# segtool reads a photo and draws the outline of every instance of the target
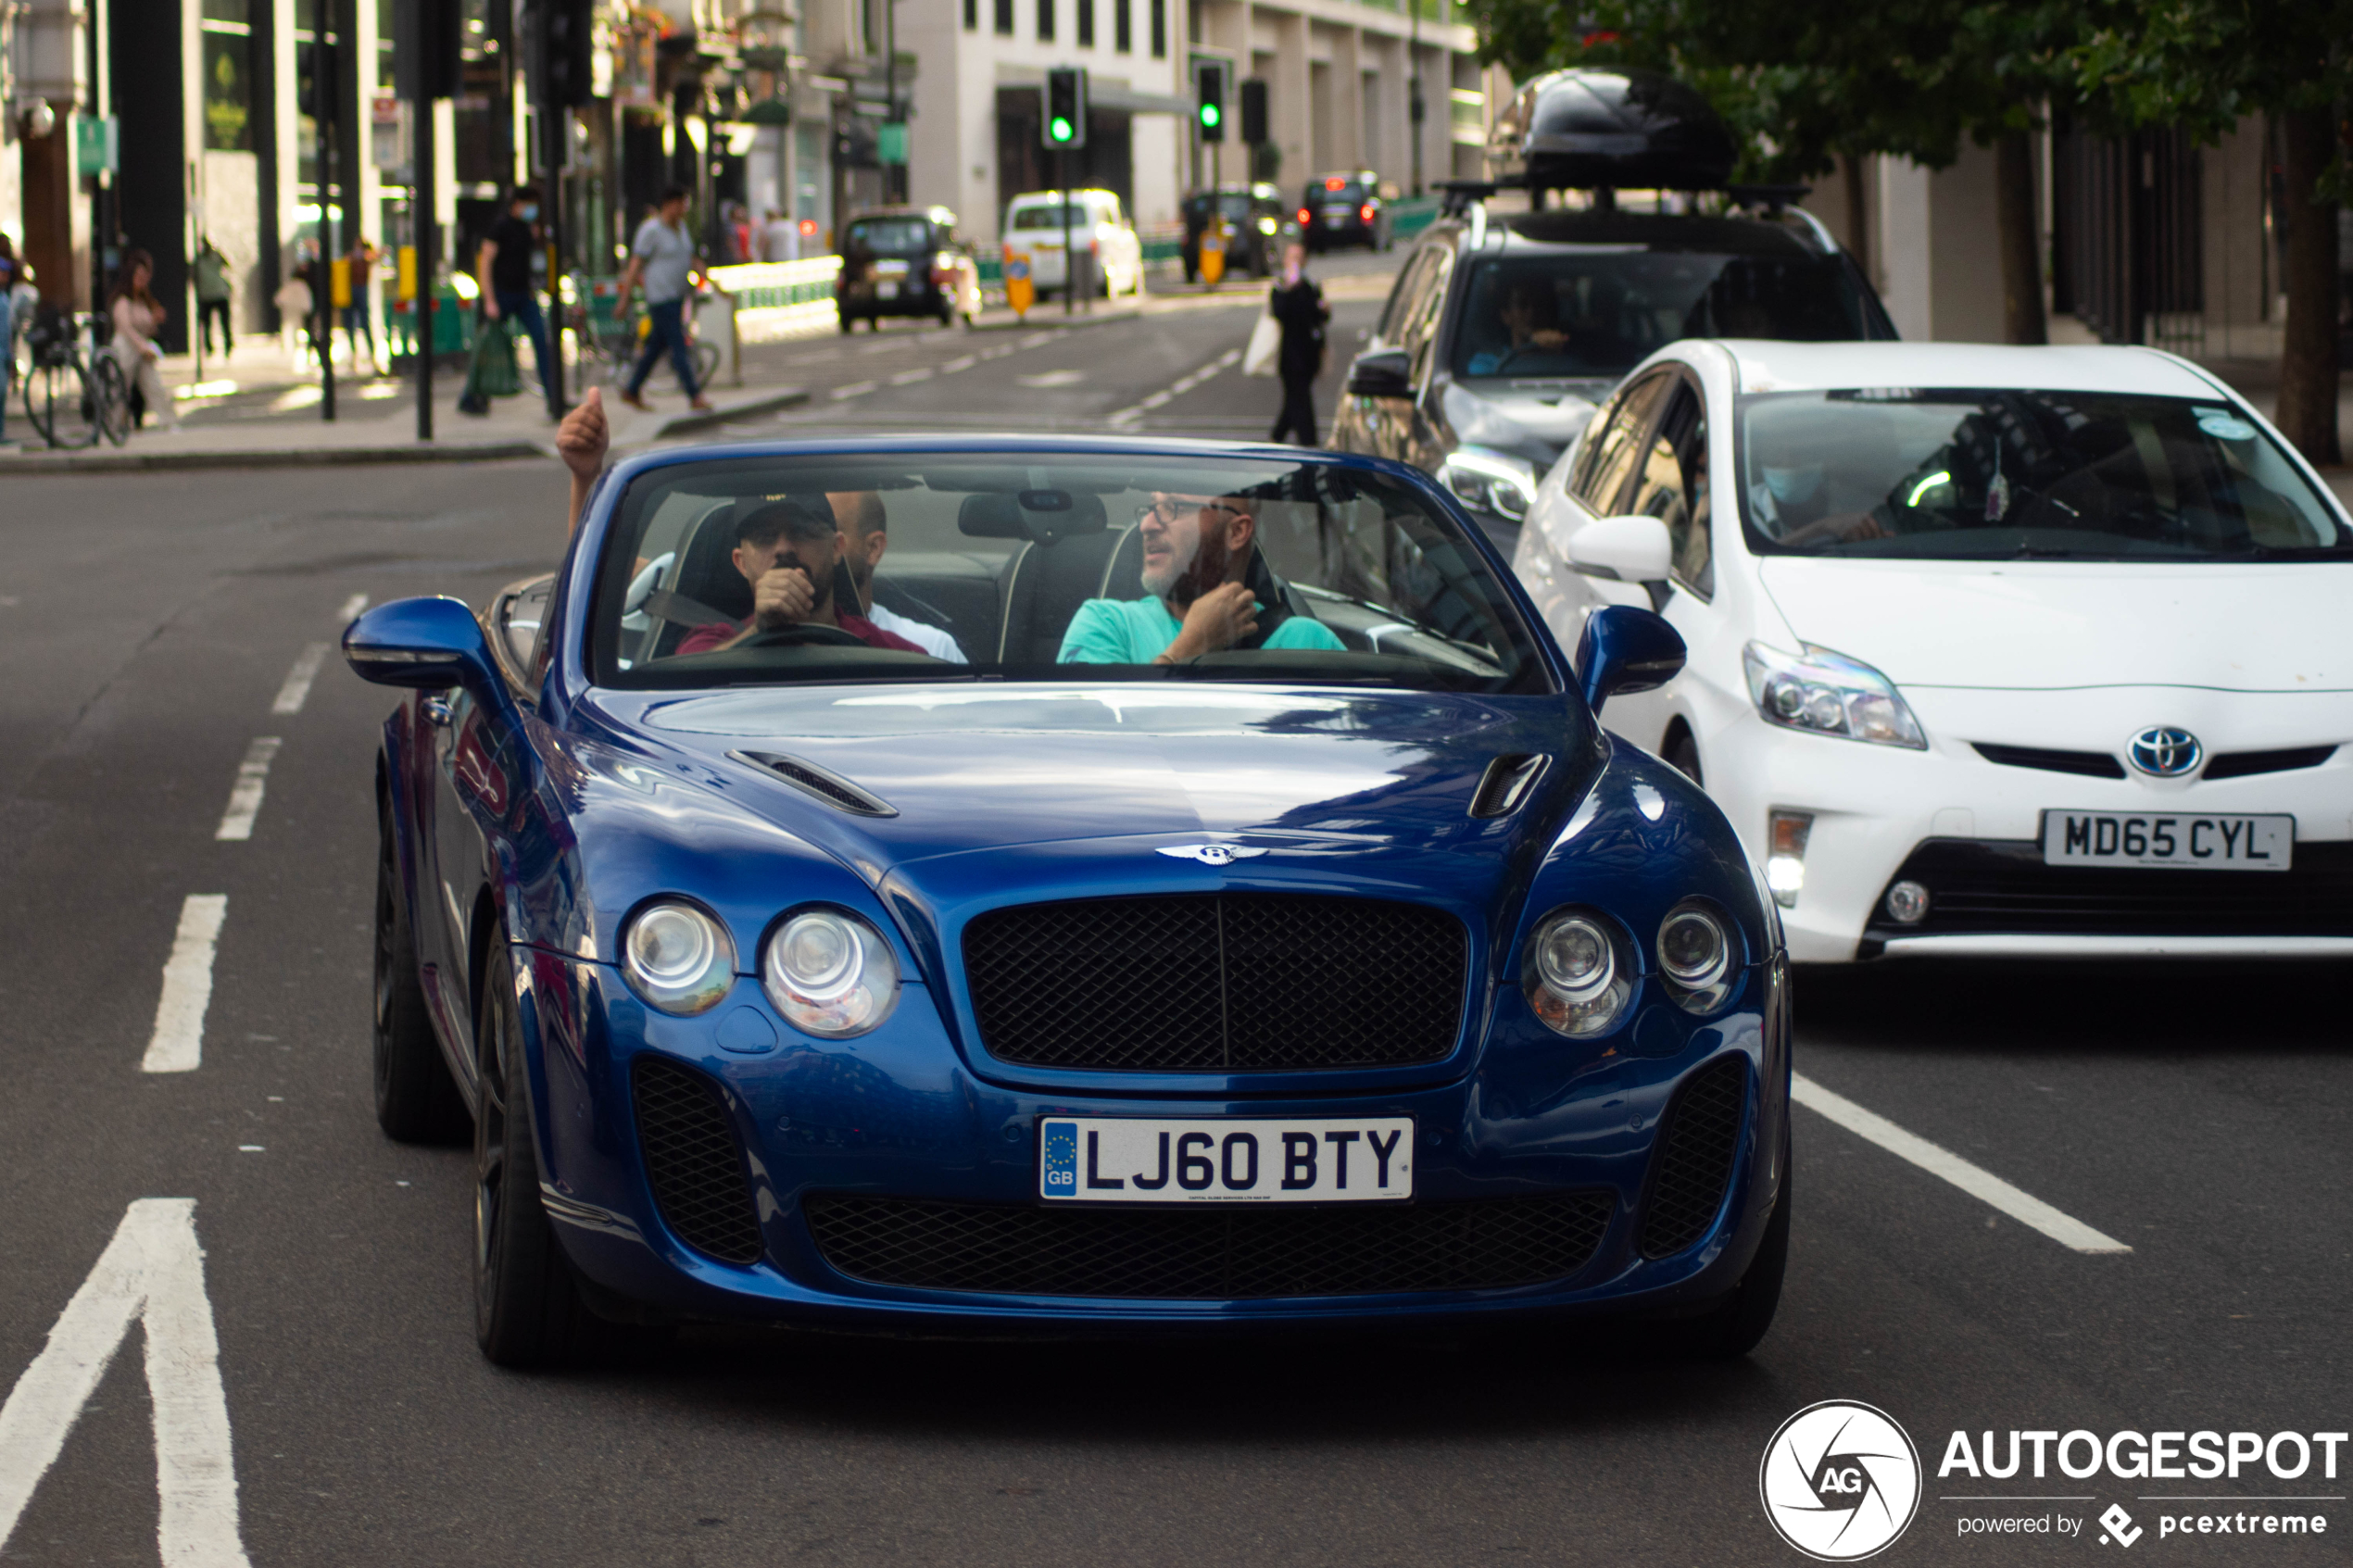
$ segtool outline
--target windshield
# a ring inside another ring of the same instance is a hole
[[[1401,483],[1319,462],[1160,453],[871,453],[695,462],[653,470],[630,485],[606,544],[590,636],[591,669],[602,685],[673,687],[840,681],[1190,679],[1500,692],[1548,689],[1531,633],[1448,514]]]
[[[1867,336],[1865,302],[1849,273],[1833,257],[1748,256],[1595,247],[1569,252],[1482,261],[1472,273],[1453,343],[1453,370],[1458,377],[1617,378],[1665,344],[1688,336],[1760,337],[1799,341],[1858,340]]]
[[[1739,415],[1743,512],[1753,545],[1763,550],[1904,558],[2262,559],[2353,556],[2353,538],[2271,438],[2229,405],[2186,398],[2045,391],[1884,389],[1752,396]]]
[[[1309,185],[1304,199],[1308,203],[1354,204],[1365,199],[1366,189],[1362,180],[1335,176],[1327,177]]]
[[[1045,203],[1021,206],[1013,210],[1007,228],[1013,230],[1060,230],[1065,224],[1064,203]],[[1067,204],[1067,224],[1074,229],[1085,228],[1096,221],[1096,217],[1083,201]]]
[[[862,244],[875,254],[902,255],[921,253],[932,248],[931,225],[922,218],[881,220],[865,220],[850,224],[848,244],[853,248]]]

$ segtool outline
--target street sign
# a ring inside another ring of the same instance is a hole
[[[884,165],[905,165],[908,161],[908,125],[905,121],[887,120],[880,123],[877,129],[876,144],[878,160]]]
[[[119,119],[110,117],[77,119],[75,141],[77,173],[84,176],[115,172],[119,168]]]

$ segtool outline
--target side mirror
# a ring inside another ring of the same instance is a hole
[[[1665,521],[1646,515],[1625,515],[1596,520],[1569,536],[1564,546],[1570,566],[1583,573],[1631,583],[1661,582],[1669,577],[1673,545]]]
[[[1410,399],[1414,391],[1410,379],[1411,364],[1409,357],[1403,351],[1384,350],[1359,355],[1352,365],[1345,389],[1347,395]]]
[[[1588,707],[1597,717],[1608,696],[1651,690],[1666,684],[1683,669],[1687,656],[1686,643],[1670,624],[1655,612],[1632,607],[1612,605],[1596,609],[1587,620],[1574,662]]]
[[[435,689],[463,684],[479,696],[497,691],[500,684],[483,627],[467,605],[451,596],[398,599],[369,609],[346,630],[342,643],[344,656],[355,673],[372,684],[412,688]]]

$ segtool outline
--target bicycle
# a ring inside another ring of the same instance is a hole
[[[613,316],[608,286],[599,286],[588,298],[571,307],[571,327],[583,346],[584,360],[598,366],[598,379],[610,385],[625,386],[650,334],[650,318],[640,309],[625,323]],[[720,367],[721,354],[717,345],[706,343],[696,336],[694,306],[703,297],[698,294],[683,316],[698,392],[708,393]]]
[[[73,315],[49,307],[39,311],[25,335],[29,367],[23,383],[23,399],[27,419],[51,448],[74,449],[94,445],[102,437],[119,447],[126,444],[130,431],[130,386],[112,353],[97,353],[94,364],[83,358],[81,331]]]

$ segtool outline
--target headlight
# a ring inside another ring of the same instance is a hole
[[[1524,990],[1532,1010],[1549,1028],[1570,1037],[1590,1037],[1607,1033],[1619,1021],[1633,993],[1633,967],[1608,922],[1596,916],[1572,910],[1554,912],[1540,924],[1529,942],[1523,967]]]
[[[1458,499],[1467,506],[1492,512],[1515,522],[1525,519],[1534,500],[1539,481],[1532,465],[1506,455],[1460,449],[1449,455],[1441,465],[1439,478]]]
[[[1689,1010],[1701,1013],[1713,1011],[1730,997],[1733,955],[1732,935],[1723,921],[1710,909],[1695,900],[1683,903],[1671,909],[1659,928],[1655,946],[1661,970],[1676,1000]]]
[[[1925,738],[1919,723],[1890,681],[1871,667],[1824,648],[1806,644],[1804,654],[1790,654],[1753,641],[1743,649],[1743,664],[1750,693],[1760,713],[1768,722],[1809,733],[1925,750]]]
[[[889,1014],[900,989],[895,956],[887,941],[867,922],[851,914],[813,909],[788,918],[768,939],[761,967],[761,985],[770,1000],[793,1025],[812,1035],[839,1038],[863,1034],[879,1025]]]
[[[666,899],[647,906],[632,918],[623,936],[622,969],[629,986],[652,1008],[674,1015],[690,1016],[705,1012],[722,1000],[734,983],[736,953],[725,927],[699,907]]]

